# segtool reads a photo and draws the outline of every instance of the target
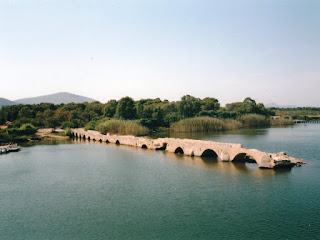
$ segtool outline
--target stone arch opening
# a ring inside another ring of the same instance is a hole
[[[83,137],[84,141],[86,138],[86,136],[84,134]]]
[[[182,148],[180,147],[176,148],[176,149],[174,153],[177,154],[184,154],[184,152]]]
[[[217,153],[211,149],[206,149],[201,155],[201,157],[212,158],[216,158],[217,160],[218,156]]]
[[[117,145],[121,145],[120,144],[119,140],[116,140],[115,144]]]
[[[90,141],[91,140],[90,136],[86,139]]]
[[[144,144],[140,147],[143,149],[147,149],[147,145],[145,144]]]
[[[246,163],[244,162],[253,163],[257,163],[255,159],[254,158],[250,156],[245,153],[240,153],[236,155],[232,161],[233,162],[241,162]]]
[[[102,141],[102,139],[99,139],[100,144]]]
[[[167,146],[167,143],[163,143],[162,147],[159,147],[155,149],[157,150],[166,150]]]
[[[110,143],[110,142],[107,138],[106,143]]]
[[[78,134],[76,132],[75,137],[78,138]]]

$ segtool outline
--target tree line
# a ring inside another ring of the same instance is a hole
[[[5,106],[0,109],[0,124],[4,124],[8,121],[13,122],[13,127],[20,128],[23,124],[30,123],[37,127],[44,127],[53,128],[57,127],[68,128],[74,128],[83,127],[88,124],[93,123],[104,118],[130,120],[137,120],[142,125],[151,130],[155,130],[160,127],[169,127],[171,124],[183,119],[201,116],[215,117],[221,119],[236,119],[246,114],[257,114],[265,116],[275,115],[273,111],[266,109],[262,103],[256,103],[252,98],[247,98],[242,102],[229,103],[225,107],[221,107],[219,101],[215,98],[209,97],[202,99],[188,95],[184,95],[180,101],[172,101],[157,99],[143,99],[135,101],[129,97],[125,97],[118,100],[111,100],[104,104],[99,102],[85,103],[73,103],[56,105],[49,103],[45,103],[30,105],[17,105]]]

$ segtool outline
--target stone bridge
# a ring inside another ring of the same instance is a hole
[[[90,130],[86,131],[81,128],[77,129],[72,129],[72,135],[77,138],[121,145],[125,145],[155,150],[162,150],[174,153],[188,155],[188,156],[209,157],[215,157],[222,161],[245,162],[256,162],[260,168],[270,168],[299,166],[305,162],[301,159],[297,159],[292,157],[287,156],[284,152],[278,153],[269,153],[260,151],[256,149],[244,149],[241,144],[222,143],[207,141],[187,139],[165,138],[152,139],[132,136],[102,134],[99,132]]]

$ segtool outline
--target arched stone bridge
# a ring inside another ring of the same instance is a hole
[[[244,149],[241,144],[222,143],[207,141],[187,139],[165,138],[152,139],[130,136],[102,134],[99,132],[90,130],[86,131],[81,128],[77,129],[72,129],[72,135],[77,138],[116,144],[125,145],[156,150],[163,150],[174,153],[202,157],[216,157],[222,161],[249,162],[256,162],[260,168],[270,168],[299,166],[305,162],[301,159],[297,159],[289,156],[282,152],[278,154],[262,152],[256,149]]]

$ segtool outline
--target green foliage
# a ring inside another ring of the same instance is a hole
[[[45,127],[48,128],[54,128],[58,127],[60,123],[59,124],[59,119],[56,117],[48,117],[45,121]]]
[[[201,110],[204,111],[211,111],[215,112],[220,109],[220,104],[218,100],[214,98],[210,98],[208,97],[201,100]]]
[[[34,134],[37,132],[37,128],[33,125],[30,123],[26,123],[22,125],[19,129],[19,130],[21,133],[29,135]]]
[[[104,118],[137,119],[139,124],[146,127],[152,131],[156,131],[160,128],[166,128],[182,119],[186,118],[202,116],[211,117],[222,119],[237,119],[243,115],[254,113],[266,116],[274,115],[273,111],[265,109],[264,105],[256,102],[250,98],[246,98],[243,102],[227,104],[225,108],[221,107],[218,100],[214,98],[207,98],[201,99],[188,95],[181,97],[181,101],[171,102],[157,98],[153,99],[143,99],[136,101],[129,97],[122,98],[119,101],[111,100],[105,104],[99,102],[87,103],[73,103],[56,105],[49,103],[45,103],[30,105],[15,105],[2,107],[0,110],[0,124],[5,124],[7,120],[14,123],[13,128],[19,129],[23,124],[30,123],[36,127],[46,127],[55,128],[61,125],[64,129],[69,128],[75,128],[84,127],[87,129],[94,129],[100,122]],[[303,119],[313,119],[317,116],[309,116],[297,115],[297,117],[305,117]],[[301,109],[301,111],[292,113],[302,114],[306,113],[307,109]],[[311,113],[314,109],[307,110]]]
[[[201,109],[201,103],[200,99],[189,95],[186,95],[181,98],[181,99],[179,107],[180,116],[183,118],[188,118],[196,116],[199,113]]]
[[[194,118],[190,118],[184,119],[178,122],[171,125],[170,130],[174,132],[211,132],[227,130],[240,128],[242,125],[239,121],[233,120],[229,120],[225,121],[220,119],[208,117],[196,117]]]
[[[65,131],[65,135],[70,137],[72,133],[71,128],[66,128]]]
[[[117,106],[116,113],[117,117],[121,119],[134,119],[136,116],[136,111],[135,104],[133,99],[129,97],[125,97],[120,99]]]
[[[115,100],[111,100],[107,102],[104,108],[104,116],[106,117],[113,118],[116,113],[118,102]]]
[[[148,129],[140,124],[136,121],[130,120],[121,120],[111,119],[113,120],[108,120],[98,124],[95,129],[103,134],[109,133],[110,134],[126,135],[130,135],[139,136],[146,135],[149,133]]]
[[[225,109],[230,112],[235,112],[237,116],[240,116],[246,114],[257,114],[267,116],[273,115],[273,112],[265,108],[263,104],[262,103],[256,104],[256,103],[253,99],[249,98],[247,98],[242,102],[238,102],[227,104]]]
[[[242,123],[244,126],[249,127],[261,127],[270,126],[270,120],[269,118],[262,115],[256,114],[248,114],[241,116],[239,119]]]

